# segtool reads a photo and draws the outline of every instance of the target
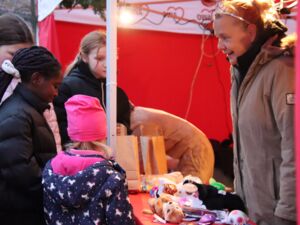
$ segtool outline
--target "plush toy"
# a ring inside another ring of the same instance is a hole
[[[226,188],[224,184],[221,183],[216,181],[214,178],[210,178],[209,180],[209,184],[214,187],[218,189],[219,190],[225,190],[225,188]]]
[[[233,225],[248,225],[249,219],[247,215],[243,212],[239,210],[234,210],[230,212],[227,219],[227,223]]]
[[[158,186],[154,186],[150,191],[150,196],[152,197],[156,197],[156,198],[160,197],[161,194],[164,193],[168,194],[173,195],[176,193],[177,193],[177,188],[176,183],[166,178],[159,178],[159,184]]]
[[[177,195],[180,197],[184,197],[191,196],[198,198],[199,197],[198,194],[198,190],[197,186],[191,183],[184,183],[186,184],[181,184],[177,185],[178,191],[176,194]]]
[[[188,175],[184,177],[182,181],[182,183],[188,183],[186,182],[192,183],[192,182],[200,184],[203,184],[202,180],[198,177],[190,175]]]
[[[182,210],[179,206],[174,200],[173,202],[172,196],[168,194],[163,193],[157,198],[150,198],[148,201],[151,211],[168,222],[175,223],[179,223],[183,220],[184,214]]]
[[[245,206],[242,200],[238,195],[226,192],[218,189],[210,185],[201,184],[194,182],[190,182],[193,184],[197,187],[198,191],[198,196],[200,200],[202,200],[207,209],[212,210],[220,210],[227,209],[230,211],[237,209],[243,211],[245,211]],[[187,181],[187,182],[182,185],[186,185],[189,181]]]
[[[197,208],[206,209],[206,207],[203,203],[203,201],[199,199],[199,194],[197,186],[191,183],[187,183],[183,184],[177,185],[178,191],[175,195],[178,197],[178,201],[181,207],[188,207]]]

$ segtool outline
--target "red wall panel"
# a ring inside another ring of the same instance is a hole
[[[136,105],[155,108],[164,110],[184,118],[186,114],[189,103],[191,87],[194,78],[193,98],[191,102],[189,114],[187,119],[198,127],[210,138],[214,138],[220,140],[227,138],[232,129],[229,110],[229,94],[230,84],[229,65],[222,53],[216,51],[216,38],[199,35],[190,35],[160,32],[123,29],[118,29],[118,85],[124,89],[133,103]],[[92,30],[98,29],[100,27],[56,21],[60,54],[60,60],[64,66],[71,62],[77,52],[81,37]],[[194,77],[202,52],[204,56],[198,73]],[[202,48],[202,41],[206,41]]]

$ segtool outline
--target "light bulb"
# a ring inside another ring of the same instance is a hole
[[[134,17],[131,11],[126,8],[124,8],[120,10],[119,18],[119,22],[124,25],[128,25],[132,23],[134,18]]]

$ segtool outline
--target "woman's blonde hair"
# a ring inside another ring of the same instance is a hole
[[[96,48],[99,49],[102,47],[106,46],[106,33],[102,31],[96,30],[98,31],[93,31],[85,35],[81,40],[79,50],[75,58],[72,63],[69,64],[66,69],[65,74],[68,75],[73,68],[81,61],[81,54],[88,55],[92,50]]]
[[[73,149],[86,150],[93,150],[98,151],[107,159],[111,159],[113,156],[113,152],[111,148],[107,145],[102,142],[98,141],[91,141],[89,142],[75,142],[71,143],[66,146],[67,150]]]
[[[228,15],[236,18],[249,24],[255,24],[259,30],[263,30],[266,25],[270,23],[279,18],[279,16],[276,10],[273,0],[222,0],[218,5],[215,12],[215,18],[219,18],[223,15]]]

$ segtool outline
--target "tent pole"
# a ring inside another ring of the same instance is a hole
[[[35,40],[35,44],[38,45],[39,45],[39,37],[38,33],[39,34],[37,18],[38,7],[39,7],[38,1],[34,0],[32,0],[30,1],[31,9],[31,22],[33,33]]]
[[[106,94],[107,98],[106,97],[107,130],[108,144],[115,152],[116,148],[116,88],[117,84],[116,75],[116,69],[117,35],[117,0],[106,0],[107,10],[106,12],[107,18],[106,28],[107,32],[107,60],[106,62],[107,68]]]

